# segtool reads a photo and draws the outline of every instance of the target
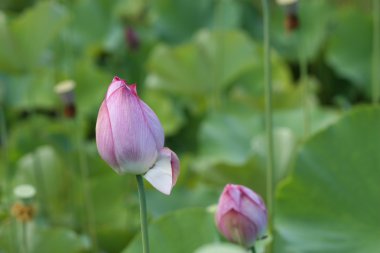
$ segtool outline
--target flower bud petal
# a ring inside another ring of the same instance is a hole
[[[128,86],[122,79],[115,77],[108,90],[104,101],[100,109],[96,128],[97,144],[99,152],[104,160],[119,173],[126,172],[136,174],[143,174],[154,164],[164,143],[164,134],[162,126],[154,112],[137,96],[135,85]]]
[[[126,84],[123,80],[116,76],[115,76],[112,81],[109,87],[108,88],[106,96],[106,99],[108,99],[113,93],[114,92],[118,89],[122,87],[126,86]]]
[[[264,233],[267,225],[267,211],[263,201],[262,201],[261,197],[251,190],[243,186],[230,184],[225,187],[219,201],[219,202],[215,217],[217,226],[220,232],[229,240],[242,245],[248,248],[252,246],[257,238],[263,233]]]
[[[100,108],[98,115],[96,127],[96,142],[99,153],[103,160],[105,160],[111,167],[119,172],[119,164],[116,158],[114,148],[114,143],[112,133],[112,129],[110,123],[109,115],[106,102],[104,100]]]
[[[179,169],[180,167],[179,160],[176,154],[168,148],[164,147],[161,151],[158,159],[154,166],[144,175],[145,179],[151,183],[153,187],[154,187],[161,192],[167,195],[170,195],[172,189],[176,183],[179,175]]]

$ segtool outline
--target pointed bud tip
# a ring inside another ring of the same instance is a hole
[[[126,87],[130,87],[129,88],[133,94],[137,96],[138,94],[137,93],[137,89],[136,84],[132,84]]]
[[[117,76],[113,76],[115,77],[113,78],[112,82],[117,81],[125,81]]]

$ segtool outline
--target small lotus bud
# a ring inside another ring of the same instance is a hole
[[[126,41],[130,50],[138,50],[140,43],[140,41],[138,35],[135,30],[131,27],[130,26],[126,28],[125,35]]]
[[[23,184],[16,187],[15,187],[13,193],[14,191],[15,196],[23,202],[21,203],[19,202],[14,204],[11,209],[11,213],[15,218],[21,222],[27,222],[32,220],[35,214],[35,210],[33,206],[32,205],[30,200],[35,196],[36,192],[35,188],[31,185],[27,184]]]
[[[177,155],[169,149],[164,147],[164,131],[158,118],[151,108],[138,97],[135,84],[129,85],[122,79],[115,77],[110,85],[99,110],[96,126],[96,141],[98,150],[101,157],[118,173],[144,174],[149,182],[158,190],[166,194],[170,194],[171,189],[175,185],[179,172],[179,161]]]
[[[221,195],[219,201],[215,217],[218,230],[230,241],[241,245],[247,248],[252,247],[257,239],[265,232],[267,224],[267,211],[264,203],[260,196],[248,188],[240,185],[236,185],[228,184]]]
[[[75,82],[72,80],[66,80],[59,83],[55,86],[55,91],[61,98],[61,99],[64,104],[64,115],[69,118],[74,118],[76,113],[75,98],[74,90],[75,86]]]
[[[284,25],[286,30],[290,32],[295,30],[299,27],[299,23],[298,4],[298,0],[277,0],[277,3],[280,5],[284,6],[285,10],[285,18]]]

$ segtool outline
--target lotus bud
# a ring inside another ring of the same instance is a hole
[[[66,80],[59,83],[55,86],[55,92],[59,95],[61,99],[64,104],[64,115],[69,118],[71,118],[75,117],[76,112],[75,101],[75,93],[74,95],[75,82],[72,80]]]
[[[35,188],[31,185],[27,184],[22,184],[14,188],[14,194],[17,198],[21,200],[21,202],[18,202],[12,205],[11,210],[11,214],[19,221],[23,223],[31,221],[34,218],[35,214],[35,209],[32,204],[31,200],[35,196],[36,192]]]
[[[277,3],[280,5],[284,6],[285,10],[285,18],[284,25],[286,30],[290,32],[296,30],[299,26],[298,4],[298,0],[277,0]]]
[[[115,77],[110,85],[99,110],[96,126],[96,141],[98,150],[101,157],[119,174],[128,173],[139,175],[144,173],[148,181],[156,188],[160,191],[166,194],[170,194],[171,189],[175,185],[179,172],[179,160],[175,153],[169,149],[164,147],[164,131],[158,118],[151,108],[138,97],[135,84],[129,85],[122,79]]]
[[[138,50],[138,49],[140,45],[140,41],[138,35],[134,29],[130,26],[128,26],[125,31],[125,38],[129,48],[131,51]]]
[[[230,241],[241,245],[247,248],[252,247],[257,239],[265,232],[267,225],[267,211],[264,203],[260,196],[248,188],[240,185],[227,184],[220,197],[215,217],[217,228],[224,237]]]

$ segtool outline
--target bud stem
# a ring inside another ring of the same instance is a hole
[[[256,251],[254,245],[251,249],[251,251],[252,253],[256,253]]]
[[[149,253],[149,243],[148,232],[147,213],[146,202],[144,186],[143,179],[141,175],[136,175],[137,180],[139,196],[140,208],[141,229],[142,239],[143,249],[143,253]]]
[[[273,228],[274,201],[273,199],[274,193],[274,166],[274,152],[273,131],[272,112],[273,114],[272,101],[272,91],[271,68],[271,56],[270,33],[269,31],[270,27],[270,23],[269,0],[262,0],[263,14],[264,38],[264,66],[265,88],[265,96],[266,100],[265,107],[265,120],[266,126],[267,148],[267,197],[269,216],[269,223],[271,228]]]

